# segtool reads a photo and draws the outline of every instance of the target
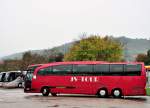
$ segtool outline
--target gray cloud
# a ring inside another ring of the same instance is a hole
[[[64,43],[69,42],[77,38],[80,33],[86,32],[89,34],[95,34],[108,35],[121,36],[123,35],[134,38],[149,38],[150,34],[149,30],[150,26],[150,13],[149,15],[150,7],[149,8],[150,0],[0,0],[0,56],[3,56],[17,52],[33,49],[51,48],[51,47],[63,44]]]

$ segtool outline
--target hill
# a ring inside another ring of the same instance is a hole
[[[126,61],[134,61],[136,56],[138,55],[136,54],[145,53],[145,55],[150,48],[150,40],[144,39],[134,39],[123,37],[118,37],[120,38],[116,38],[123,44],[124,44],[124,57]]]
[[[142,53],[146,53],[149,48],[150,50],[150,40],[144,39],[133,39],[129,38],[122,36],[124,37],[114,38],[121,42],[124,46],[124,57],[126,61],[134,61],[136,56],[138,55],[136,54]],[[37,53],[36,54],[44,55],[42,56],[47,56],[52,53],[56,52],[60,52],[64,54],[68,52],[69,48],[73,45],[73,41],[72,43],[63,44],[63,45],[49,49],[36,50],[32,50],[31,53],[33,54]],[[17,53],[12,55],[6,56],[2,58],[3,60],[10,59],[21,59],[24,52],[20,52],[22,53]]]
[[[60,46],[54,47],[50,49],[46,49],[36,50],[28,50],[33,54],[38,54],[43,56],[47,56],[51,54],[52,53],[56,52],[60,52],[64,54],[67,52],[68,52],[69,49],[73,43],[73,42],[65,44],[64,44]],[[16,60],[22,59],[23,54],[26,52],[28,51],[26,51],[24,52],[16,53],[11,55],[5,56],[1,58],[0,59],[3,60],[9,60],[7,59],[11,60],[15,60],[18,59]]]

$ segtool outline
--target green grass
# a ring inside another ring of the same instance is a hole
[[[148,88],[147,86],[146,91],[146,93],[149,97],[150,95],[150,87]]]

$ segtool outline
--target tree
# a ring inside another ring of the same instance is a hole
[[[138,54],[136,58],[136,61],[140,62],[144,62],[146,66],[147,65],[150,65],[150,50],[147,51],[147,55],[145,54]]]
[[[145,60],[145,64],[148,65],[150,65],[150,48],[147,52],[147,59]]]
[[[147,52],[147,56],[150,57],[150,48]]]
[[[63,53],[58,53],[55,58],[56,63],[57,62],[59,62],[63,61],[64,55]]]
[[[65,54],[64,59],[64,61],[82,61],[86,60],[85,61],[89,60],[96,61],[94,60],[99,61],[121,61],[122,58],[123,48],[122,44],[116,40],[115,41],[112,37],[104,36],[106,37],[101,37],[97,35],[93,36],[87,37],[85,39],[85,37],[80,39],[80,40],[75,42],[73,46],[71,47],[69,52]]]
[[[19,70],[21,65],[21,61],[19,60],[4,60],[4,63],[2,65],[2,70],[5,71]]]
[[[49,57],[48,61],[51,62],[59,62],[63,61],[64,55],[65,54],[58,52],[60,53],[51,54]]]
[[[4,60],[3,64],[0,64],[0,71],[5,71],[20,70],[26,70],[28,65],[32,64],[47,63],[48,61],[49,60],[45,59],[46,58],[37,54],[31,54],[31,52],[25,52],[23,55],[23,56],[21,60]]]
[[[145,62],[146,58],[147,60],[147,55],[145,54],[138,54],[136,58],[136,61],[141,62]]]
[[[20,70],[26,70],[28,65],[35,64],[47,63],[48,61],[46,58],[37,54],[31,54],[31,52],[25,52],[23,55],[23,57],[21,61],[21,65]]]

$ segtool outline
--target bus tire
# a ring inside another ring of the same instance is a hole
[[[19,83],[18,86],[18,88],[22,88],[22,83]]]
[[[51,93],[52,96],[57,96],[57,94],[55,93]]]
[[[121,98],[122,94],[122,90],[120,89],[113,89],[111,93],[114,98]]]
[[[42,88],[41,92],[42,90],[42,95],[44,96],[48,96],[50,92],[49,93],[49,88],[47,87],[46,87]]]
[[[108,92],[106,88],[103,88],[97,91],[99,92],[97,93],[98,97],[103,98],[108,97]]]

